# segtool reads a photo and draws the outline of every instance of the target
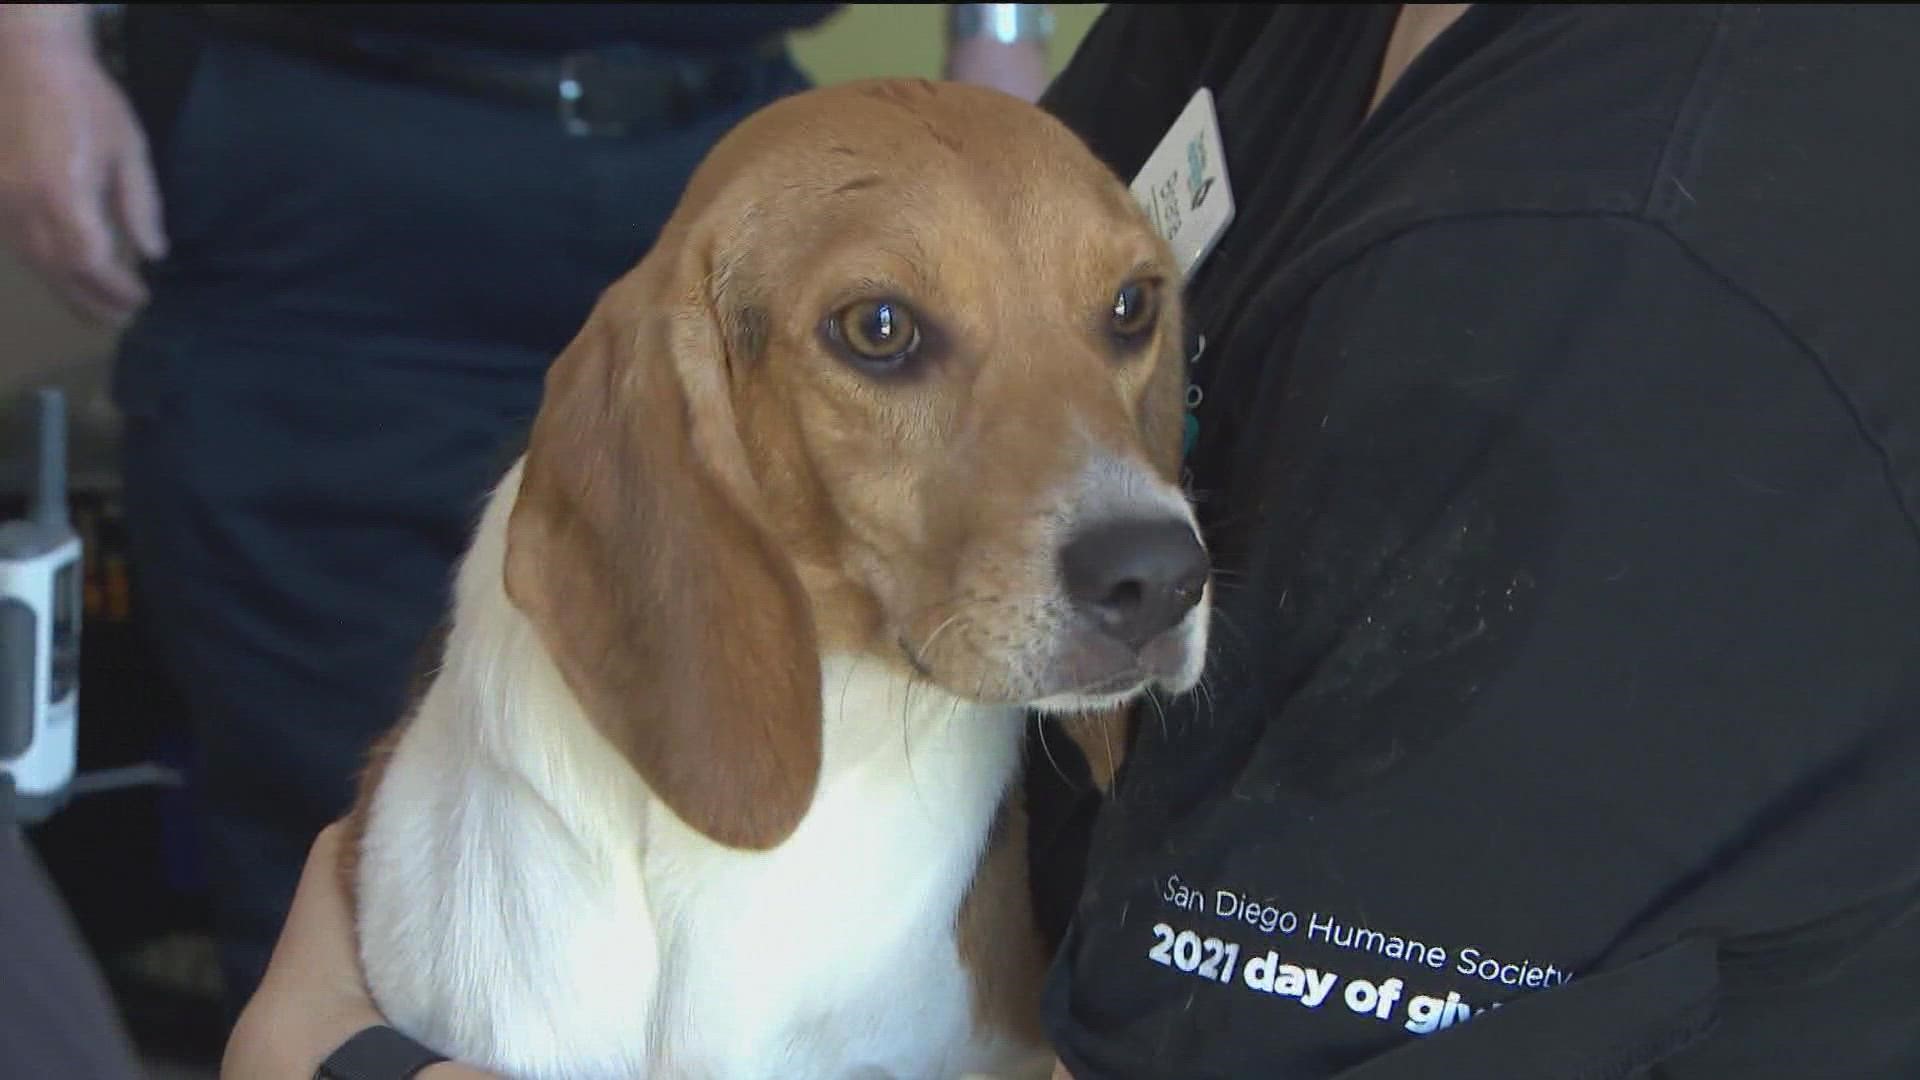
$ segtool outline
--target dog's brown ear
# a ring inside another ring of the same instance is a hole
[[[819,658],[808,604],[789,559],[754,514],[758,501],[728,392],[727,361],[713,308],[659,248],[638,270],[606,293],[581,333],[552,366],[530,440],[507,540],[506,590],[535,626],[589,718],[670,808],[691,827],[729,847],[766,848],[785,840],[811,805],[821,754]]]

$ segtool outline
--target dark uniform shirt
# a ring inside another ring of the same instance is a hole
[[[1190,469],[1221,575],[1209,691],[1146,712],[1115,795],[1100,812],[1046,1008],[1062,1057],[1078,1078],[1897,1078],[1920,1070],[1920,333],[1920,10],[1905,8],[1475,6],[1421,56],[1371,117],[1365,117],[1393,6],[1112,6],[1047,101],[1129,178],[1199,86],[1215,93],[1239,215],[1190,286],[1202,404]],[[1076,865],[1065,840],[1035,856],[1041,870]]]

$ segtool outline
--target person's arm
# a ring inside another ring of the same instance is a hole
[[[1031,102],[1037,100],[1048,84],[1050,65],[1049,48],[1052,36],[1051,6],[1040,4],[948,4],[947,41],[945,78],[992,87]]]
[[[1607,1064],[1621,1075],[1685,1044],[1714,1008],[1752,1039],[1841,992],[1795,973],[1768,987],[1751,964],[1727,994],[1716,983],[1716,937],[1735,955],[1764,955],[1798,931],[1912,887],[1917,736],[1911,725],[1920,553],[1872,425],[1895,411],[1881,396],[1856,413],[1847,391],[1761,307],[1652,223],[1517,213],[1419,225],[1350,258],[1320,283],[1272,293],[1240,332],[1273,342],[1271,358],[1209,386],[1216,503],[1228,469],[1241,470],[1212,540],[1235,552],[1220,617],[1235,632],[1208,675],[1215,692],[1141,729],[1121,792],[1105,809],[1073,935],[1056,965],[1047,1029],[1070,1067],[1090,1077],[1178,1061],[1183,1075],[1417,1076],[1568,1075]],[[1239,948],[1232,977],[1210,980],[1154,958],[1156,923]],[[1894,1003],[1853,991],[1819,1036],[1830,1045],[1868,1037]],[[1864,917],[1846,941],[1799,948],[1797,962],[1835,962],[1871,940]],[[1273,977],[1277,962],[1324,977],[1321,1001]],[[1168,883],[1177,879],[1205,892],[1190,906]],[[1708,1063],[1674,1075],[1742,1075]]]
[[[365,987],[357,958],[351,904],[339,872],[345,828],[337,823],[322,831],[313,845],[281,935],[259,987],[246,1006],[229,1038],[220,1073],[222,1080],[303,1080],[313,1076],[322,1061],[357,1031],[384,1022]],[[417,1074],[423,1080],[492,1080],[493,1074],[456,1062],[433,1065]]]
[[[0,6],[0,240],[27,260],[64,302],[86,317],[113,324],[124,320],[147,299],[137,262],[161,257],[166,248],[158,191],[143,134],[125,97],[95,56],[88,4],[11,4]]]

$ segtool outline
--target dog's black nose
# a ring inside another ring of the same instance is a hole
[[[1200,600],[1210,569],[1208,555],[1187,521],[1167,519],[1111,521],[1079,530],[1060,551],[1060,563],[1067,595],[1075,607],[1110,635],[1138,649],[1178,624]]]

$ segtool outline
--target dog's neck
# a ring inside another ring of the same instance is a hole
[[[589,814],[594,820],[568,821],[570,832],[601,835],[617,822],[645,820],[651,800],[644,784],[594,729],[529,621],[506,595],[503,574],[506,527],[520,483],[520,466],[514,466],[488,501],[471,547],[457,574],[453,618],[441,671],[428,693],[452,697],[422,714],[459,718],[483,759],[520,772],[541,800],[563,815]],[[978,725],[1005,727],[1020,724],[1019,710],[971,704],[916,677],[905,665],[838,653],[822,658],[823,795],[847,772],[880,767],[906,771],[917,784],[972,783],[966,758]]]

